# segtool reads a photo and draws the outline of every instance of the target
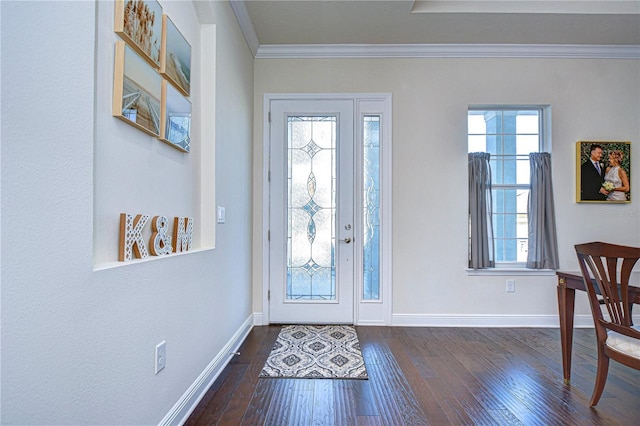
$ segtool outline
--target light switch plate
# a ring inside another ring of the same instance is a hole
[[[226,220],[225,213],[225,209],[226,208],[218,206],[220,207],[217,207],[217,223],[220,224],[224,224]]]
[[[165,368],[166,364],[166,341],[163,341],[156,346],[155,357],[155,374],[158,374],[161,370]]]

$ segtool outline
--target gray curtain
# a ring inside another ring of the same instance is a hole
[[[469,267],[475,269],[495,267],[492,220],[492,206],[491,183],[490,154],[482,152],[468,153],[469,169],[469,224],[470,228],[469,249]]]
[[[530,153],[530,189],[528,205],[529,226],[528,233],[528,251],[526,267],[534,269],[558,269],[559,264],[558,257],[557,239],[554,208],[551,166],[551,157],[549,153]]]

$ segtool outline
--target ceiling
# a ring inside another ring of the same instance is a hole
[[[444,44],[518,44],[563,45],[640,45],[640,1],[631,0],[581,1],[524,0],[496,1],[476,0],[468,1],[344,0],[286,0],[282,1],[258,0],[231,0],[248,42],[252,37],[255,47],[274,45],[389,45]]]

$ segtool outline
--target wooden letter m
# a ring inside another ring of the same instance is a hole
[[[175,253],[191,250],[192,245],[193,223],[193,218],[175,217],[174,221],[173,240],[173,248]]]

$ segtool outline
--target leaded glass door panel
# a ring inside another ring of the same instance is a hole
[[[344,100],[332,101],[326,100],[312,101],[272,100],[271,104],[270,219],[270,321],[277,323],[353,323],[353,241],[355,237],[353,225],[354,197],[353,155],[354,149],[353,102]]]

